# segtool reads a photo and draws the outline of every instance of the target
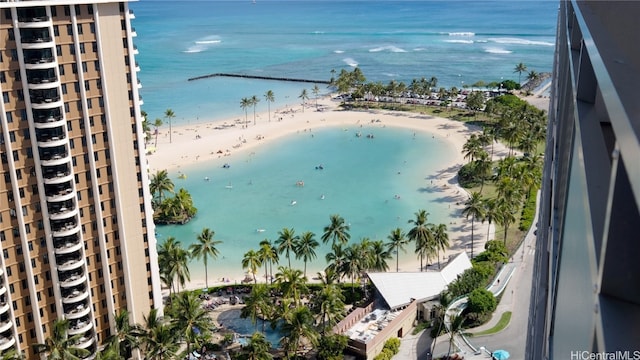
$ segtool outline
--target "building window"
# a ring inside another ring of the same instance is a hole
[[[86,72],[84,73],[88,72],[87,62],[82,62],[82,66],[83,72]]]
[[[67,88],[66,84],[61,84],[62,93],[66,95],[67,93]]]
[[[64,69],[64,65],[60,64],[62,65],[59,65],[59,72],[60,76],[64,76],[65,74]]]
[[[67,27],[67,33],[70,37],[71,36],[73,35],[72,26],[73,25],[69,24],[65,27]]]
[[[85,54],[85,45],[84,43],[80,43],[79,45],[80,49],[80,53],[83,54]]]
[[[69,50],[71,55],[75,55],[75,44],[70,44],[69,46]]]
[[[58,37],[59,35],[59,26],[57,25],[53,25],[54,35],[54,36]]]
[[[83,28],[82,24],[77,24],[78,35],[79,34],[83,34]]]
[[[7,104],[10,102],[9,94],[10,93],[6,92],[1,93],[3,94],[3,101],[6,105]]]
[[[72,70],[73,74],[76,74],[77,72],[77,65],[76,63],[72,63]]]
[[[87,91],[91,90],[90,89],[90,82],[87,80],[84,81],[85,89]]]
[[[12,115],[12,113],[10,112],[6,112],[6,114],[7,122],[9,123],[13,122]]]
[[[95,23],[91,23],[89,24],[90,26],[90,31],[93,35],[95,32]],[[91,6],[92,5],[89,5],[89,9],[92,9]]]
[[[0,74],[0,82],[2,83],[6,83],[6,76],[4,71],[1,71]],[[1,58],[0,60],[1,62]]]

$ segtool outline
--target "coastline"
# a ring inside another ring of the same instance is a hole
[[[247,111],[247,127],[243,126],[244,118],[219,120],[172,127],[170,144],[167,123],[159,129],[157,147],[153,135],[147,148],[154,148],[155,152],[147,156],[150,173],[166,169],[173,176],[177,176],[183,169],[201,164],[213,165],[217,162],[227,162],[240,155],[261,150],[260,146],[294,133],[307,132],[322,128],[352,126],[358,124],[401,127],[443,138],[457,149],[454,162],[441,170],[431,183],[425,179],[425,186],[429,186],[451,199],[451,206],[457,216],[448,227],[451,247],[441,255],[445,261],[451,255],[470,250],[471,222],[460,215],[468,194],[457,183],[457,171],[466,162],[462,155],[462,147],[471,133],[479,132],[480,128],[449,119],[419,114],[377,110],[373,111],[359,110],[339,110],[337,102],[328,98],[318,99],[318,106],[321,111],[316,110],[315,99],[309,100],[303,112],[301,105],[271,111],[271,122],[267,112],[256,113],[256,125],[253,124],[253,111]],[[209,279],[209,286],[240,284],[246,275],[238,261],[237,269],[226,269],[222,272],[217,268],[215,273],[224,275],[224,283],[221,278]],[[487,229],[488,224],[474,222],[474,254],[483,251],[487,230],[493,239],[494,228]],[[197,289],[205,287],[204,272],[196,261],[191,261],[192,280],[185,285],[186,289]],[[419,271],[420,260],[408,248],[407,255],[402,258],[400,271],[408,272]],[[499,144],[494,147],[494,159],[506,155],[505,147]],[[265,282],[264,275],[259,272],[256,276],[259,282]],[[437,264],[437,259],[431,259],[431,263]],[[313,275],[308,273],[311,282]]]

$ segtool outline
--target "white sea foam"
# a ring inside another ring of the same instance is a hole
[[[509,54],[513,52],[514,51],[503,49],[505,48],[493,47],[488,47],[484,49],[485,52],[495,54]]]
[[[453,39],[451,40],[444,40],[444,42],[451,43],[471,44],[475,43],[474,42],[473,40],[467,40],[457,39]]]
[[[489,41],[501,44],[507,44],[526,45],[549,46],[555,46],[555,44],[551,42],[530,40],[518,38],[513,38],[506,37],[502,38],[492,38],[488,39]]]
[[[376,52],[387,51],[397,53],[402,53],[407,52],[407,51],[401,48],[392,45],[388,45],[386,46],[382,46],[375,48],[370,49],[369,52]]]
[[[219,40],[199,40],[195,41],[196,44],[205,45],[212,44],[216,44],[221,43],[221,40],[217,39]]]
[[[204,51],[208,47],[201,45],[194,45],[187,48],[187,49],[182,52],[186,53],[199,53]]]
[[[426,51],[428,49],[421,47],[417,47],[419,48],[415,48],[412,50],[418,52],[422,51]]]
[[[357,67],[359,65],[357,61],[352,58],[344,58],[342,61],[348,65],[352,67]]]
[[[344,50],[334,50],[334,53],[339,54],[345,53],[344,52]]]
[[[475,33],[471,32],[449,32],[448,35],[451,36],[475,36]]]

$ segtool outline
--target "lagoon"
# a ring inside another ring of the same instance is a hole
[[[330,214],[339,214],[350,224],[351,241],[356,242],[365,237],[375,240],[386,240],[392,229],[399,227],[408,232],[408,222],[420,208],[430,212],[429,222],[448,224],[455,210],[450,209],[449,200],[431,186],[436,177],[453,163],[458,151],[445,139],[426,132],[415,132],[409,129],[367,124],[363,126],[335,127],[312,131],[302,131],[277,141],[264,144],[249,153],[240,153],[229,159],[221,158],[170,173],[177,189],[185,187],[192,195],[199,214],[187,224],[158,226],[156,230],[159,244],[170,236],[175,236],[186,248],[193,242],[205,226],[215,231],[214,239],[223,241],[218,247],[221,256],[209,265],[209,282],[224,278],[242,279],[241,258],[250,249],[258,250],[259,242],[265,239],[275,241],[283,227],[293,228],[297,234],[312,230],[320,243],[324,225],[328,225]],[[309,277],[326,267],[324,256],[330,249],[330,244],[322,244],[316,251],[319,258],[307,266]],[[203,264],[194,260],[190,266],[192,280],[204,278]],[[401,253],[400,259],[416,259],[412,248],[408,246],[406,254]],[[302,267],[302,262],[292,260],[292,265]],[[303,181],[305,186],[296,186],[297,181]],[[186,179],[178,178],[180,174],[186,174]],[[228,168],[223,167],[223,163],[230,163]],[[419,269],[403,269],[414,272]],[[359,131],[363,136],[357,137]]]

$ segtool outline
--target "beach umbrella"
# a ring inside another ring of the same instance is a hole
[[[510,356],[510,354],[505,350],[497,350],[492,353],[492,358],[498,360],[505,360],[509,358]]]

